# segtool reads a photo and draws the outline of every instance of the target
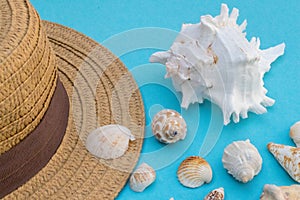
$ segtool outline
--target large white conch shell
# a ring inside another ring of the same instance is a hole
[[[130,130],[127,128],[123,126],[115,124],[110,124],[112,125],[108,125],[100,127],[91,132],[88,136],[86,142],[86,147],[89,152],[93,155],[99,158],[108,159],[113,159],[121,157],[127,150],[129,144],[129,140],[133,141],[135,139]]]
[[[237,180],[242,182],[245,183],[253,179],[254,176],[258,174],[261,170],[262,164],[262,158],[259,153],[255,146],[251,144],[249,140],[245,140],[247,141],[236,141],[230,144],[225,148],[222,160],[224,168],[228,170],[228,173],[232,175]]]
[[[270,143],[267,146],[269,150],[280,164],[293,179],[299,183],[300,183],[300,148],[293,147],[285,145]]]
[[[267,184],[264,187],[264,189],[262,195],[261,194],[260,200],[299,200],[300,198],[300,185],[282,186],[279,187],[275,185],[271,185]]]
[[[234,122],[239,122],[239,117],[246,118],[249,111],[259,114],[266,113],[266,106],[273,106],[274,100],[266,96],[267,91],[264,87],[263,77],[265,73],[269,71],[271,63],[284,53],[285,44],[283,43],[277,46],[264,50],[259,49],[260,41],[258,38],[252,38],[250,43],[245,36],[246,20],[240,26],[236,22],[238,15],[238,9],[234,8],[229,16],[227,4],[222,4],[220,16],[214,17],[207,15],[201,17],[201,22],[197,24],[183,24],[181,31],[171,47],[168,51],[155,53],[150,57],[150,62],[158,62],[166,65],[167,72],[166,77],[171,77],[176,90],[182,92],[183,96],[181,107],[187,108],[189,104],[197,102],[202,103],[205,98],[218,105],[223,110],[224,125],[228,124],[232,115]]]

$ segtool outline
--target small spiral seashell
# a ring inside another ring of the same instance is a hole
[[[290,136],[292,140],[293,140],[297,147],[300,147],[300,121],[297,122],[293,125],[291,126],[290,131]]]
[[[208,162],[204,159],[198,156],[191,156],[184,160],[180,165],[177,172],[178,179],[182,185],[183,185],[190,188],[194,188],[199,187],[205,183],[209,183],[212,179],[212,170]]]
[[[138,192],[143,192],[146,187],[147,187],[154,182],[156,178],[156,174],[154,169],[147,164],[146,163],[142,163],[133,173],[130,178],[130,187],[133,191]]]
[[[262,159],[258,151],[255,146],[251,144],[249,140],[245,140],[247,141],[236,141],[230,144],[225,148],[222,160],[224,168],[228,170],[228,173],[232,175],[235,179],[244,183],[245,183],[253,179],[253,177],[259,173],[261,169],[262,165]]]
[[[224,200],[225,197],[224,192],[224,188],[221,187],[221,188],[216,189],[210,192],[210,194],[209,192],[207,196],[205,196],[204,200]]]
[[[93,155],[99,158],[108,159],[113,159],[121,157],[126,151],[127,151],[130,139],[132,141],[136,139],[134,137],[129,129],[123,126],[116,124],[110,124],[112,125],[108,125],[100,127],[91,132],[88,136],[86,140],[86,147],[89,152]]]
[[[168,144],[177,142],[178,140],[182,140],[185,138],[187,130],[186,123],[182,116],[177,112],[173,110],[168,109],[164,109],[156,114],[152,122],[152,130],[154,135],[160,142]]]

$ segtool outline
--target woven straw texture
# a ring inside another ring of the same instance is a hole
[[[50,45],[41,29],[41,23],[38,15],[32,7],[25,1],[13,1],[0,0],[0,41],[1,45],[0,52],[0,128],[0,155],[17,144],[29,134],[38,125],[49,105],[52,96],[55,89],[57,76],[56,70],[55,58],[51,52]]]
[[[137,86],[131,75],[121,61],[106,49],[89,38],[71,29],[49,22],[44,22],[42,27],[46,32],[55,53],[59,76],[67,91],[70,103],[70,109],[68,125],[64,138],[56,153],[45,167],[25,184],[5,197],[5,199],[114,199],[123,187],[126,182],[138,159],[142,147],[145,123],[142,99]],[[113,123],[117,123],[128,127],[137,140],[129,143],[129,147],[124,156],[113,160],[106,160],[98,159],[89,154],[85,147],[85,140],[89,132],[100,126]],[[24,9],[24,12],[34,12],[29,4],[24,1],[10,1],[9,8]],[[8,10],[3,13],[1,4],[1,20],[14,12]],[[4,35],[0,30],[0,42]],[[20,44],[24,40],[21,40],[15,44]],[[1,56],[1,61],[7,57]],[[1,71],[1,81],[3,76]],[[46,82],[51,84],[51,80]]]

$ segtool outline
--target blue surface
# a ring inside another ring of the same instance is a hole
[[[258,199],[260,195],[264,184],[269,183],[280,185],[289,185],[295,183],[279,165],[267,150],[266,146],[269,141],[290,145],[294,145],[288,136],[289,128],[295,121],[300,120],[300,64],[300,30],[299,21],[300,5],[298,0],[236,0],[212,1],[208,0],[174,1],[149,1],[131,0],[127,1],[115,0],[91,0],[87,1],[77,0],[68,1],[58,0],[32,0],[33,4],[40,13],[41,18],[68,26],[85,34],[108,47],[113,52],[118,55],[132,73],[140,87],[144,101],[147,120],[146,136],[141,156],[141,161],[145,161],[157,168],[157,180],[142,193],[132,192],[127,184],[118,197],[117,200],[130,199],[154,199],[167,200],[173,196],[175,200],[190,199],[201,199],[211,190],[221,186],[225,188],[226,199]],[[237,124],[232,123],[227,126],[222,127],[222,114],[218,108],[207,101],[203,104],[190,106],[188,110],[181,110],[180,105],[181,95],[175,92],[169,79],[164,80],[165,68],[161,65],[148,63],[149,56],[159,49],[168,49],[180,28],[182,23],[197,23],[201,15],[210,14],[214,16],[219,14],[221,2],[227,3],[231,10],[234,6],[240,10],[239,24],[246,18],[249,23],[246,30],[248,39],[254,36],[260,37],[262,49],[284,42],[286,43],[285,55],[272,64],[271,71],[264,77],[265,87],[269,90],[268,95],[276,100],[275,106],[269,108],[267,114],[260,115],[250,114],[248,119],[244,120]],[[224,148],[233,141],[248,139],[257,147],[263,158],[263,167],[261,173],[250,182],[246,184],[242,184],[234,180],[223,167],[221,160]],[[181,111],[187,122],[189,130],[187,139],[174,145],[162,145],[153,138],[149,126],[152,116],[161,108],[169,108]],[[180,162],[190,155],[196,155],[200,153],[211,164],[214,174],[212,182],[196,189],[189,189],[181,186],[176,177],[176,172]],[[206,144],[213,149],[211,150],[202,144],[207,135]],[[221,133],[220,138],[217,133]],[[212,147],[216,140],[216,145]]]

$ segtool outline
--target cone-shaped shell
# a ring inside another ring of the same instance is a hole
[[[208,162],[204,159],[198,156],[191,156],[184,160],[180,165],[177,172],[178,179],[182,185],[183,185],[190,188],[194,188],[199,187],[205,183],[209,183],[212,179],[212,170]]]
[[[271,185],[267,184],[264,187],[264,189],[262,195],[261,194],[260,200],[299,200],[300,198],[300,185],[282,186],[279,187],[275,185]]]
[[[177,112],[175,110],[165,109],[157,113],[154,118],[152,122],[152,131],[155,137],[161,142],[169,144],[170,143],[174,143],[185,138],[187,130],[186,123],[182,116]]]
[[[133,173],[130,178],[130,187],[133,191],[138,192],[143,192],[146,187],[147,187],[154,182],[156,178],[156,174],[154,169],[147,164],[146,163],[142,163]]]
[[[299,183],[300,183],[300,148],[293,147],[285,145],[270,143],[267,145],[268,149],[273,155],[280,164],[293,179]]]
[[[222,188],[218,188],[212,191],[205,196],[204,200],[224,200],[225,196],[224,192],[224,188],[220,187]]]
[[[110,124],[112,125],[108,125],[100,127],[91,132],[88,136],[86,142],[86,147],[89,152],[95,156],[99,158],[108,159],[114,159],[120,157],[127,151],[129,143],[129,140],[134,140],[134,136],[132,135],[130,130],[123,126],[115,124]]]
[[[291,126],[290,131],[290,136],[292,140],[293,140],[297,147],[300,147],[300,121],[297,122],[293,125]]]
[[[247,141],[236,141],[230,144],[225,148],[222,160],[224,168],[228,170],[228,173],[232,175],[235,179],[244,183],[245,183],[253,179],[253,177],[259,173],[261,169],[262,165],[262,159],[258,151],[255,146],[251,144],[249,140],[245,140]]]

